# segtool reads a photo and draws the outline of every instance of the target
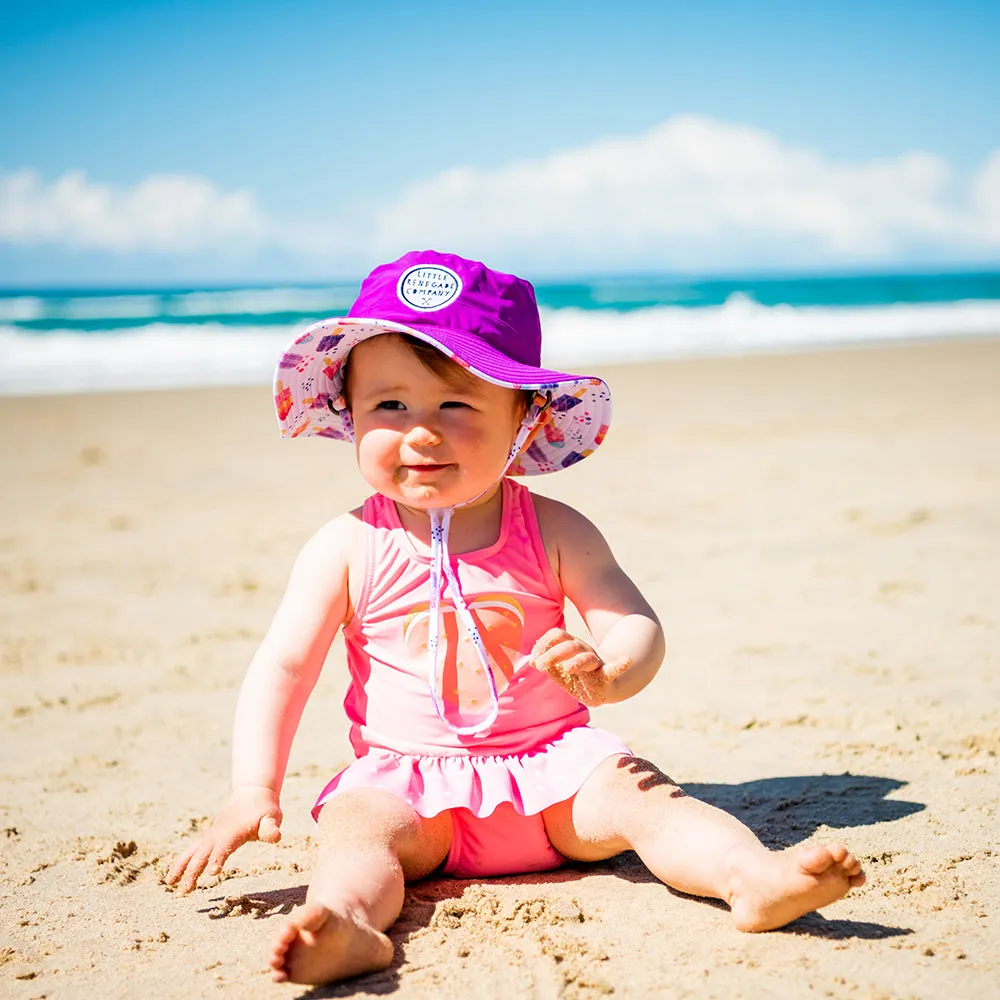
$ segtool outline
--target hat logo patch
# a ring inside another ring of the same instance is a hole
[[[415,310],[423,312],[436,311],[452,303],[459,295],[462,289],[462,281],[452,269],[439,265],[418,265],[408,269],[400,276],[397,286],[397,295],[401,302]]]

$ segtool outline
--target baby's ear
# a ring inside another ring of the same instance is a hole
[[[523,389],[517,391],[517,395],[515,399],[515,404],[516,416],[519,421],[523,420],[527,415],[531,407],[536,402],[537,390]]]

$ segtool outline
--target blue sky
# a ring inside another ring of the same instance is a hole
[[[994,265],[1000,260],[1000,74],[1000,6],[995,3],[576,3],[216,2],[4,4],[0,30],[0,283],[310,280],[363,273],[373,261],[422,243],[485,257],[497,265],[561,273],[625,270],[696,270]]]

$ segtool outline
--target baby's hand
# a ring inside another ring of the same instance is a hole
[[[191,847],[176,859],[166,879],[166,885],[180,884],[180,892],[187,893],[194,888],[200,875],[206,870],[210,876],[218,875],[228,857],[244,843],[254,840],[276,843],[281,839],[280,827],[282,816],[277,796],[271,789],[256,787],[236,788],[210,829]]]
[[[603,704],[607,700],[611,683],[629,667],[630,662],[626,657],[607,664],[590,645],[562,629],[551,629],[538,639],[532,650],[533,666],[545,673],[583,704],[593,707]]]

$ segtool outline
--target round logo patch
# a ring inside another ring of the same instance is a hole
[[[400,277],[397,287],[397,296],[406,306],[419,311],[436,311],[452,303],[462,291],[462,281],[452,269],[439,265],[417,265],[406,270]]]

